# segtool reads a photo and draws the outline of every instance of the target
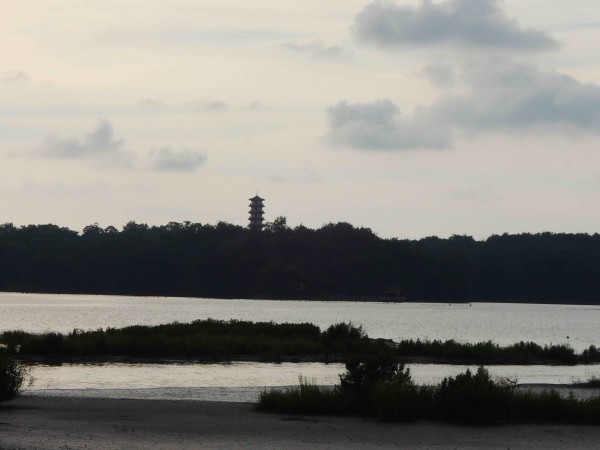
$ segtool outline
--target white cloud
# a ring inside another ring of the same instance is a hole
[[[217,100],[204,99],[202,100],[196,100],[188,102],[184,105],[184,108],[191,111],[200,112],[223,112],[228,111],[229,107],[227,103],[223,101]]]
[[[264,111],[268,109],[266,105],[261,102],[257,101],[252,101],[244,106],[242,110],[249,111],[255,111],[253,112]]]
[[[457,189],[452,191],[449,196],[451,199],[470,202],[484,202],[493,199],[497,196],[497,191],[495,187],[486,183],[484,183],[479,185],[462,189]]]
[[[145,98],[138,100],[137,105],[142,108],[151,111],[163,111],[167,109],[167,105],[163,101],[159,99],[149,98]]]
[[[195,151],[188,150],[187,148],[183,147],[177,150],[170,147],[163,147],[163,148],[151,151],[152,164],[152,168],[157,171],[174,172],[190,172],[194,171],[206,162],[206,156],[202,153]]]
[[[377,0],[366,6],[356,17],[353,30],[357,37],[363,41],[384,47],[453,45],[462,48],[478,48],[505,49],[513,51],[533,51],[550,49],[557,46],[557,42],[549,35],[540,31],[525,29],[514,20],[505,16],[498,0],[447,0],[436,4],[429,0],[424,0],[416,7],[398,5],[392,1],[381,1]]]
[[[29,82],[31,78],[30,75],[23,71],[9,71],[2,74],[0,81],[3,84],[17,84]]]
[[[276,183],[286,184],[291,183],[309,183],[322,182],[321,178],[317,175],[313,169],[309,167],[305,167],[300,169],[294,169],[280,172],[276,174],[272,174],[266,177],[267,180]]]
[[[283,44],[286,48],[297,53],[304,54],[315,60],[324,60],[328,61],[343,60],[348,60],[353,58],[353,53],[338,45],[327,45],[320,41],[313,41],[315,42],[303,43],[290,42]]]

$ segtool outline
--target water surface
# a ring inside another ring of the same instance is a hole
[[[318,384],[331,386],[339,383],[339,375],[345,371],[343,364],[301,363],[277,363],[233,362],[225,364],[125,364],[117,363],[95,364],[64,364],[56,366],[34,365],[32,372],[36,382],[25,392],[30,395],[56,395],[119,398],[211,400],[241,402],[255,401],[259,393],[266,388],[297,385],[300,375]],[[570,384],[576,381],[586,380],[592,376],[600,376],[600,365],[580,366],[507,366],[488,366],[489,373],[494,377],[514,379],[521,384],[549,383],[554,384]],[[476,370],[477,366],[457,365],[410,364],[409,367],[416,384],[438,384],[445,376],[454,376],[468,369]]]
[[[433,339],[453,339],[463,342],[476,342],[489,340],[505,345],[523,340],[544,344],[568,343],[578,352],[592,344],[600,346],[598,327],[600,320],[600,307],[594,306],[493,303],[452,304],[442,303],[389,303],[318,301],[292,301],[106,296],[29,294],[0,293],[0,331],[16,329],[32,332],[58,331],[69,332],[75,328],[92,329],[142,324],[153,325],[176,321],[183,322],[210,318],[226,320],[230,319],[300,323],[309,322],[325,328],[334,323],[347,322],[362,326],[371,337],[397,340],[410,338]]]
[[[568,343],[577,351],[599,343],[600,307],[590,306],[475,303],[469,304],[423,303],[379,303],[306,301],[228,300],[215,299],[0,293],[0,331],[19,329],[30,332],[56,331],[65,333],[77,328],[85,330],[141,324],[150,325],[210,318],[299,323],[310,322],[324,329],[333,323],[348,322],[362,326],[369,336],[396,340],[405,339],[453,339],[463,342],[477,342],[491,340],[505,346],[522,340],[546,344]],[[287,386],[296,384],[300,375],[315,379],[321,385],[335,385],[344,369],[342,364],[298,363],[271,364],[247,362],[225,364],[64,364],[57,366],[37,365],[32,369],[36,382],[27,392],[31,395],[72,395],[102,397],[188,399],[236,401],[253,401],[263,388],[273,386]],[[516,378],[521,383],[567,383],[600,375],[600,366],[490,366],[489,370],[494,376]],[[419,383],[427,384],[438,383],[443,377],[457,374],[473,366],[410,364],[414,379]]]

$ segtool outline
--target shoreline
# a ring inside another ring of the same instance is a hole
[[[205,402],[242,403],[255,404],[260,393],[269,389],[284,390],[296,385],[282,385],[280,386],[263,386],[228,388],[224,387],[200,387],[130,388],[104,389],[100,388],[60,389],[27,389],[21,395],[22,397],[47,398],[71,398],[134,400],[186,401]],[[596,388],[572,384],[528,383],[516,385],[516,392],[525,392],[540,393],[550,391],[555,391],[563,398],[573,397],[579,399],[588,399],[600,396],[600,388]],[[325,387],[332,387],[332,385],[321,385]]]
[[[233,296],[229,297],[214,297],[167,295],[157,295],[122,293],[59,292],[7,290],[0,292],[0,294],[17,295],[69,296],[74,297],[111,297],[165,299],[187,299],[210,300],[236,300],[249,301],[260,300],[278,302],[294,301],[301,302],[347,302],[351,303],[426,304],[441,304],[469,306],[473,304],[501,304],[565,306],[600,306],[600,300],[578,300],[574,302],[567,300],[545,301],[537,299],[531,301],[515,299],[475,299],[455,300],[449,299],[443,300],[438,298],[426,299],[405,298],[401,300],[397,297],[390,298],[385,296],[377,295],[353,295],[344,296],[326,295],[309,297],[303,296],[270,297],[266,296],[244,297]]]
[[[210,358],[177,356],[171,357],[143,357],[121,356],[83,356],[21,355],[17,354],[14,358],[29,364],[51,365],[74,364],[102,364],[107,363],[140,364],[215,364],[245,362],[268,363],[321,363],[326,364],[345,363],[348,358],[341,354],[315,355],[305,355],[295,356],[283,355],[271,358],[251,355],[235,355],[235,357]],[[431,357],[423,356],[397,356],[397,362],[407,364],[461,365],[470,366],[553,366],[568,367],[600,365],[598,361],[567,363],[541,359],[525,363],[521,363],[513,361],[505,362],[491,362],[483,363],[466,358]]]
[[[291,449],[342,448],[468,448],[594,448],[600,439],[600,427],[561,425],[509,425],[470,427],[431,422],[391,424],[359,417],[300,416],[261,413],[255,410],[253,404],[180,400],[176,401],[47,397],[21,397],[0,405],[0,447],[32,449],[49,448],[91,449],[110,448],[146,449],[169,448],[287,448]]]

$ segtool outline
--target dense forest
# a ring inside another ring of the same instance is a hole
[[[403,297],[410,301],[500,301],[548,303],[600,303],[600,235],[543,233],[539,234],[495,235],[479,242],[468,236],[453,236],[447,239],[432,237],[417,240],[381,239],[369,229],[354,227],[347,223],[327,224],[318,229],[287,226],[285,218],[279,217],[261,232],[252,232],[243,227],[221,222],[213,225],[186,222],[155,226],[130,222],[120,230],[113,227],[102,228],[96,224],[85,227],[82,233],[52,225],[33,225],[16,227],[11,224],[0,225],[0,291],[213,297],[222,298],[285,298],[321,299],[380,298],[386,295],[396,299]]]

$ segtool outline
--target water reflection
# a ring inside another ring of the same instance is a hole
[[[226,364],[65,364],[56,366],[34,365],[32,372],[36,383],[26,391],[31,395],[55,395],[124,398],[214,400],[227,401],[254,401],[259,393],[266,387],[296,385],[301,374],[323,385],[333,385],[338,383],[340,374],[344,372],[344,364],[300,363],[272,363],[234,362]],[[492,376],[515,379],[521,384],[538,383],[569,384],[574,381],[587,379],[593,375],[600,376],[600,365],[584,366],[488,366]],[[437,384],[446,376],[455,375],[469,368],[473,370],[477,366],[420,364],[410,364],[414,380],[419,384]]]

